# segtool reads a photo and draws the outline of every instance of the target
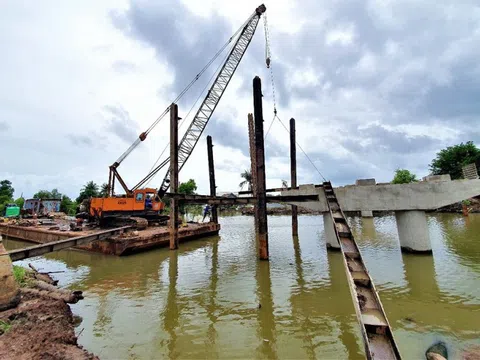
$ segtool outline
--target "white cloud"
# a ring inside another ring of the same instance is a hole
[[[354,42],[355,34],[354,28],[352,24],[346,26],[337,28],[327,32],[325,39],[326,45],[333,45],[338,44],[343,46],[350,45]]]
[[[30,196],[40,188],[57,188],[74,198],[85,181],[92,180],[101,183],[107,180],[108,168],[126,149],[134,138],[154,121],[213,54],[259,5],[258,1],[227,2],[218,0],[174,2],[146,0],[61,2],[51,0],[25,7],[16,1],[4,5],[0,17],[0,79],[0,138],[3,157],[0,178],[11,178],[18,193]],[[340,183],[353,182],[358,176],[374,176],[380,181],[388,181],[397,167],[409,167],[423,173],[437,150],[456,142],[480,139],[478,134],[470,131],[478,116],[479,67],[480,13],[475,1],[461,1],[452,6],[451,1],[374,1],[328,2],[283,0],[266,2],[270,33],[278,115],[288,127],[290,116],[297,119],[297,140],[328,179]],[[249,166],[246,139],[247,113],[252,112],[251,86],[253,77],[259,74],[263,84],[265,129],[273,118],[273,101],[269,70],[265,68],[263,23],[259,23],[256,35],[195,151],[180,175],[181,179],[196,178],[201,193],[208,193],[205,135],[214,135],[218,191],[238,190],[241,172]],[[128,184],[135,184],[146,174],[168,141],[168,115],[119,168]],[[276,119],[267,140],[268,186],[279,186],[282,178],[288,177],[288,134]],[[321,181],[299,150],[299,182]],[[200,83],[180,104],[180,115],[185,116],[204,83]],[[164,171],[149,184],[158,187]],[[179,17],[172,16],[172,9],[182,9]],[[120,109],[116,115],[106,109]]]

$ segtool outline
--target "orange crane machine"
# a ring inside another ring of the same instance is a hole
[[[148,222],[165,222],[169,217],[162,214],[165,204],[161,201],[169,186],[169,170],[166,174],[159,189],[149,188],[141,188],[170,162],[169,156],[156,166],[140,181],[134,187],[129,188],[118,172],[118,168],[125,159],[140,143],[144,141],[152,130],[169,111],[169,106],[153,123],[146,131],[142,132],[136,140],[109,168],[109,177],[106,197],[98,197],[87,199],[82,205],[78,217],[87,218],[91,221],[96,221],[102,226],[107,225],[136,224],[139,229],[148,226]],[[182,97],[232,41],[238,34],[238,36],[227,57],[179,144],[179,172],[190,156],[238,66],[252,39],[261,16],[265,13],[266,8],[262,3],[237,31],[187,86],[174,101],[174,104]],[[126,194],[115,195],[115,184],[117,180]],[[270,64],[270,59],[267,55],[267,68]]]

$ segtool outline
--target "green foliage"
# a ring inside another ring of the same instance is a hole
[[[22,209],[24,205],[25,199],[23,197],[19,197],[21,198],[17,198],[15,201],[15,204]]]
[[[196,183],[194,179],[189,179],[188,181],[184,183],[180,183],[179,186],[178,192],[182,194],[191,195],[197,194],[196,193],[197,187]],[[185,214],[185,213],[190,211],[191,206],[186,206],[182,203],[179,207],[179,211],[181,214]]]
[[[2,320],[0,320],[0,335],[1,335],[5,333],[11,328],[11,324]]]
[[[0,181],[0,197],[5,197],[12,200],[14,192],[14,188],[12,187],[12,183],[8,180],[4,180]]]
[[[99,196],[102,197],[107,197],[108,195],[108,185],[107,183],[103,183],[100,188]]]
[[[13,202],[14,187],[13,189],[12,184],[9,180],[3,180],[1,181],[0,182],[0,214],[3,214],[5,210],[6,205]]]
[[[252,176],[251,171],[247,170],[245,170],[242,174],[241,172],[241,176],[244,180],[239,184],[240,189],[243,189],[247,184],[248,186],[248,190],[251,191],[252,189]]]
[[[409,171],[410,170],[404,169],[398,169],[395,171],[395,175],[392,181],[392,184],[404,184],[413,182],[417,181],[416,177],[417,176]]]
[[[449,174],[453,180],[462,178],[462,167],[471,163],[473,163],[480,159],[480,149],[471,141],[448,147],[438,152],[435,159],[433,159],[430,165],[430,169],[434,175]]]
[[[62,198],[62,200],[60,206],[60,211],[65,213],[65,214],[73,216],[76,212],[77,204],[76,202],[71,200],[67,195],[63,195]]]
[[[26,282],[26,269],[20,266],[14,265],[13,266],[13,274],[16,281],[19,285],[24,285]]]
[[[41,190],[34,194],[33,197],[33,198],[38,199],[61,199],[62,197],[62,195],[56,188],[51,191],[45,190]]]
[[[193,195],[196,193],[197,187],[196,183],[194,179],[189,179],[188,181],[184,183],[180,183],[178,190],[179,193],[189,195]]]
[[[91,197],[98,197],[99,195],[99,188],[97,184],[92,181],[88,181],[86,185],[83,186],[81,190],[79,195],[76,200],[77,203],[81,203],[84,199],[87,199]]]

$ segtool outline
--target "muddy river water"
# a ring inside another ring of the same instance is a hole
[[[84,317],[77,329],[80,344],[104,359],[211,358],[350,359],[363,358],[363,348],[340,254],[326,251],[321,216],[299,216],[299,239],[292,239],[290,216],[272,216],[268,218],[270,249],[270,262],[258,262],[253,227],[253,217],[241,216],[220,217],[222,228],[219,236],[180,245],[178,252],[161,249],[122,258],[69,250],[26,261],[45,271],[64,271],[54,275],[63,287],[84,290],[86,299],[72,306],[73,313]],[[394,216],[388,216],[371,219],[349,218],[350,225],[378,290],[404,359],[422,359],[427,347],[437,340],[445,341],[453,358],[459,358],[466,347],[480,346],[480,214],[467,218],[454,214],[435,214],[428,217],[433,255],[407,255],[400,252]],[[25,245],[16,241],[6,240],[5,245],[10,249]]]

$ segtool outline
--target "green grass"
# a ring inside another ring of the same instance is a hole
[[[2,334],[7,332],[10,329],[11,325],[7,322],[3,322],[5,321],[0,320],[0,335],[2,335]]]
[[[14,265],[13,266],[13,271],[14,277],[16,281],[19,285],[25,285],[26,281],[26,269],[20,266]]]

